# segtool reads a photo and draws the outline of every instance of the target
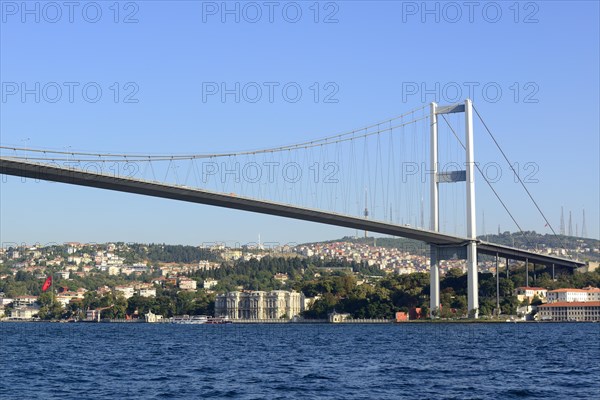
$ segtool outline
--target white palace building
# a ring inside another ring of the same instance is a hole
[[[547,292],[547,297],[548,303],[540,305],[538,308],[540,316],[540,320],[545,321],[600,321],[600,289],[596,288],[588,287],[583,289],[577,289],[569,288],[552,290]]]
[[[217,295],[215,302],[215,316],[222,317],[227,317],[232,320],[239,319],[253,319],[257,320],[272,319],[279,319],[283,318],[290,319],[300,314],[304,309],[304,296],[302,293],[279,290],[267,291],[236,291]]]

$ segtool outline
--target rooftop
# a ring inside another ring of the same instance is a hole
[[[548,292],[551,293],[564,293],[568,292],[583,293],[596,292],[600,292],[600,289],[598,288],[574,289],[576,288],[562,288],[560,289],[553,290]]]
[[[568,307],[600,307],[600,301],[594,301],[590,302],[560,302],[544,304],[537,307],[539,308],[545,308]]]

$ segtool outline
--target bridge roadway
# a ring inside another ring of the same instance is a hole
[[[443,247],[464,246],[469,243],[469,239],[427,230],[393,224],[291,205],[242,197],[234,194],[224,194],[206,190],[123,177],[119,177],[50,165],[31,162],[0,156],[0,174],[16,176],[131,193],[228,208],[315,222],[385,234],[417,240]],[[477,253],[524,261],[541,265],[574,268],[584,266],[584,263],[563,258],[539,254],[529,251],[477,240]]]

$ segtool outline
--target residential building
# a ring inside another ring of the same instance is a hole
[[[62,306],[65,307],[74,299],[79,300],[84,298],[84,293],[82,292],[63,291],[56,296],[56,300],[61,303]]]
[[[545,321],[600,321],[600,301],[587,301],[583,302],[557,302],[545,304],[538,306],[538,310],[540,315],[540,320]]]
[[[5,306],[10,304],[14,302],[14,299],[12,298],[8,298],[0,297],[0,306]]]
[[[221,264],[219,263],[214,262],[210,262],[206,260],[200,260],[198,264],[198,269],[201,270],[212,270],[217,269],[221,267]]]
[[[14,305],[15,307],[26,306],[30,306],[36,303],[38,297],[34,296],[17,296],[14,300]]]
[[[62,271],[57,273],[59,274],[57,275],[60,275],[62,279],[68,280],[70,277],[70,272],[68,271]]]
[[[227,316],[231,319],[276,319],[285,318],[290,319],[300,314],[304,309],[304,295],[301,293],[278,290],[268,292],[262,291],[236,291],[217,295],[215,302],[215,315],[223,317]]]
[[[243,254],[241,250],[231,249],[226,249],[225,251],[221,253],[221,258],[225,260],[229,260],[232,261],[237,260],[241,258]]]
[[[140,288],[139,291],[139,295],[142,297],[156,297],[156,289],[154,288]]]
[[[125,298],[126,299],[133,297],[134,293],[134,288],[131,286],[116,286],[115,289],[115,291],[121,293]]]
[[[187,278],[181,278],[179,281],[179,288],[183,290],[196,290],[197,286],[197,282],[195,280]]]
[[[209,290],[207,289],[211,289],[214,287],[218,284],[218,280],[212,279],[213,278],[208,278],[204,280],[203,284],[203,288]]]
[[[546,302],[547,293],[547,289],[539,287],[519,287],[515,289],[514,293],[518,300],[522,302],[527,298],[531,302],[536,295],[542,302]]]
[[[108,274],[112,276],[119,275],[121,270],[122,269],[118,266],[109,266],[108,269]]]

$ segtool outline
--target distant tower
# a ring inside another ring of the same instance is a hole
[[[501,231],[500,224],[498,224],[498,236],[501,235]]]
[[[368,191],[367,193],[367,188],[365,188],[365,204],[364,215],[365,219],[368,219],[369,213],[368,208],[367,197]],[[365,238],[367,238],[367,230],[365,229],[364,235],[365,233]]]
[[[573,235],[572,218],[572,214],[570,210],[569,212],[568,230],[568,235],[571,236]]]
[[[581,233],[581,237],[587,237],[587,231],[585,215],[585,208],[583,211],[583,217]]]
[[[564,236],[565,234],[565,227],[564,214],[564,210],[562,206],[561,205],[561,209],[560,226],[560,234]]]

